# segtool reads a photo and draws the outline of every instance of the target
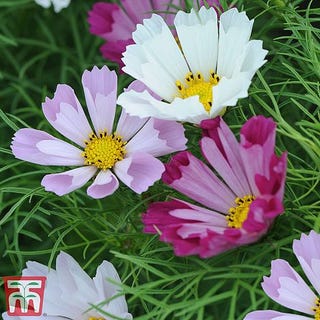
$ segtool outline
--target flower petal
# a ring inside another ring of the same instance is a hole
[[[206,80],[209,80],[210,70],[215,72],[216,68],[218,48],[218,37],[217,16],[215,10],[212,8],[206,9],[205,7],[201,7],[200,11],[196,12],[193,8],[190,13],[179,11],[175,18],[175,25],[183,53],[193,73],[201,72]]]
[[[143,25],[138,24],[136,30],[132,35],[136,44],[127,47],[123,60],[125,64],[124,71],[141,81],[153,91],[167,101],[171,101],[174,97],[177,91],[175,80],[184,79],[185,75],[190,71],[181,51],[178,46],[170,30],[161,16],[154,14],[150,19],[145,19]]]
[[[137,193],[141,193],[145,191],[158,180],[160,179],[162,174],[164,170],[164,166],[161,161],[146,153],[137,153],[139,152],[133,154],[129,157],[115,164],[114,171],[118,178],[130,188]]]
[[[192,199],[216,211],[226,214],[233,203],[236,196],[220,181],[204,163],[193,156],[190,152],[185,151],[176,154],[166,166],[166,172],[164,173],[162,178],[164,182],[168,184],[173,188],[186,195]]]
[[[172,121],[160,120],[151,118],[141,129],[129,142],[126,146],[126,149],[129,155],[135,152],[143,152],[148,153],[156,157],[168,154],[173,152],[182,150],[186,149],[186,143],[187,141],[184,135],[184,129],[182,125]]]
[[[138,92],[131,90],[130,91],[124,92],[118,97],[118,103],[131,115],[142,117],[152,117],[165,120],[187,121],[194,123],[200,123],[200,121],[209,117],[202,104],[199,100],[198,96],[194,96],[184,99],[176,98],[170,103],[163,102],[155,99],[148,91]]]
[[[16,158],[38,164],[45,165],[83,165],[84,159],[81,155],[82,151],[68,143],[58,139],[43,131],[29,128],[25,128],[17,131],[14,136],[11,147],[13,153]]]
[[[228,10],[221,14],[220,18],[219,35],[218,63],[217,68],[217,72],[220,77],[225,77],[230,79],[233,76],[235,68],[239,58],[239,54],[245,50],[245,47],[249,40],[251,33],[253,24],[253,20],[249,20],[244,11],[239,13],[236,8],[231,8],[233,9]]]
[[[111,71],[104,65],[100,70],[95,66],[91,71],[85,70],[82,77],[82,84],[84,89],[85,97],[91,119],[94,127],[97,134],[102,131],[106,131],[109,135],[112,131],[116,107],[117,83],[117,77],[115,71]]]
[[[255,311],[251,312],[245,316],[244,320],[308,320],[312,319],[312,318],[299,315],[289,314],[271,310],[261,310],[259,311]]]
[[[264,281],[261,285],[266,294],[278,303],[289,308],[312,315],[316,313],[311,309],[315,307],[316,296],[315,295],[296,271],[289,265],[287,261],[280,259],[272,260],[271,267],[271,273],[270,277],[264,277]]]
[[[300,240],[293,240],[293,250],[303,269],[308,278],[313,286],[317,291],[320,295],[320,286],[319,282],[320,272],[320,235],[312,230],[309,235],[302,234]]]
[[[59,84],[52,100],[47,97],[45,101],[42,105],[43,112],[47,119],[54,128],[63,135],[83,147],[85,147],[84,141],[88,139],[89,135],[92,131],[87,119],[81,106],[71,86]]]
[[[46,175],[42,180],[41,184],[45,189],[47,191],[51,191],[60,196],[67,194],[81,187],[85,184],[92,178],[95,173],[97,169],[93,166],[86,166],[63,172],[64,173],[52,174]]]
[[[87,192],[88,195],[95,199],[100,199],[112,194],[118,189],[119,185],[118,179],[114,176],[110,170],[105,170],[107,171],[100,171],[97,175],[93,183],[88,187]]]

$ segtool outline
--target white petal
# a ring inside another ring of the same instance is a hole
[[[213,105],[210,111],[210,117],[214,117],[220,114],[225,107],[231,106],[235,106],[239,98],[244,98],[248,96],[248,89],[251,83],[249,77],[246,73],[242,73],[235,77],[230,79],[222,78],[217,85],[212,88],[213,92]]]
[[[208,9],[202,6],[199,12],[196,12],[193,8],[190,13],[186,13],[182,11],[178,12],[175,18],[175,24],[183,52],[190,67],[193,73],[201,72],[206,80],[208,80],[210,70],[216,71],[216,67],[218,47],[218,37],[217,16],[215,11],[212,7]]]
[[[198,96],[193,96],[186,99],[175,98],[172,103],[167,103],[157,100],[146,91],[142,92],[136,92],[132,90],[122,93],[118,98],[118,102],[129,114],[138,116],[142,118],[147,117],[153,117],[166,120],[186,121],[194,123],[200,123],[200,121],[209,117],[203,106],[199,101]]]
[[[217,72],[220,77],[224,76],[225,77],[230,78],[232,75],[240,55],[244,50],[247,43],[248,43],[252,30],[253,20],[249,20],[244,11],[239,13],[237,9],[233,8],[223,13],[220,18],[219,40],[218,59]]]
[[[176,93],[177,89],[175,84],[176,80],[183,79],[189,70],[186,62],[181,51],[174,38],[170,30],[160,15],[153,14],[150,19],[144,19],[144,25],[139,24],[136,31],[133,34],[133,38],[137,45],[128,46],[123,59],[126,66],[122,69],[127,73],[135,77],[149,87],[153,91],[166,100],[171,101]],[[133,65],[139,62],[139,66]],[[165,86],[166,90],[162,90]]]

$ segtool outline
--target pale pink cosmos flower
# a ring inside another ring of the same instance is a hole
[[[267,232],[275,217],[282,213],[284,209],[282,204],[286,171],[286,152],[279,157],[274,154],[276,125],[272,119],[261,116],[255,116],[245,123],[240,132],[240,144],[221,117],[202,121],[201,125],[204,135],[200,142],[203,155],[214,169],[216,174],[203,162],[187,151],[181,152],[174,156],[166,166],[166,170],[162,178],[165,183],[203,206],[196,205],[177,199],[166,202],[158,202],[151,204],[142,219],[145,225],[144,232],[149,233],[159,234],[161,241],[172,243],[176,255],[180,256],[193,255],[198,255],[203,258],[210,257],[235,247],[256,241]]]
[[[146,18],[150,18],[153,12],[159,13],[169,25],[173,25],[174,14],[176,13],[177,8],[183,9],[185,8],[184,1],[178,0],[123,0],[121,2],[121,6],[115,3],[99,2],[95,3],[92,8],[88,13],[88,22],[90,26],[90,32],[106,40],[106,43],[101,46],[100,50],[104,58],[118,63],[121,67],[124,65],[121,59],[127,45],[133,44],[132,35],[136,28],[137,24],[142,22]],[[207,0],[208,5],[216,6],[220,9],[222,9],[218,0]],[[197,0],[194,0],[194,4],[197,5]],[[203,0],[201,0],[200,5],[204,4]]]
[[[99,69],[95,66],[91,72],[87,70],[83,73],[82,82],[91,123],[90,124],[72,88],[67,85],[59,84],[52,99],[46,98],[42,106],[45,117],[54,128],[73,143],[62,141],[43,131],[29,128],[20,129],[14,136],[11,147],[16,158],[42,165],[69,166],[79,166],[74,169],[60,173],[46,175],[42,180],[42,184],[47,191],[52,191],[58,195],[64,195],[85,185],[91,178],[95,177],[93,183],[87,188],[87,194],[94,198],[102,198],[111,194],[118,188],[120,180],[138,194],[145,191],[156,181],[161,178],[164,168],[162,162],[155,157],[163,155],[186,148],[185,144],[184,129],[182,125],[171,121],[161,121],[150,118],[141,118],[130,116],[123,110],[116,126],[114,122],[116,110],[117,80],[116,73],[105,66]],[[141,90],[135,83],[136,90]]]
[[[262,284],[262,288],[268,296],[278,303],[293,310],[309,315],[309,316],[300,315],[269,310],[262,310],[249,313],[244,320],[301,320],[320,319],[320,284],[319,280],[320,276],[320,235],[312,230],[308,235],[302,234],[300,240],[294,240],[293,245],[293,251],[299,262],[305,274],[314,288],[314,291],[305,282],[299,274],[291,267],[287,261],[280,259],[273,260],[271,263],[271,273],[270,277],[264,277]]]
[[[27,261],[27,266],[22,273],[23,276],[46,276],[46,282],[43,305],[43,315],[35,317],[29,316],[9,316],[6,312],[2,314],[4,320],[63,320],[67,319],[76,320],[92,320],[133,319],[131,314],[128,311],[127,304],[124,295],[120,295],[121,287],[120,289],[121,281],[117,272],[113,265],[109,261],[104,261],[98,266],[95,278],[90,278],[88,274],[82,269],[75,259],[66,253],[62,252],[57,256],[56,263],[56,269],[50,268],[37,262],[31,261]],[[97,311],[98,308],[104,312]]]

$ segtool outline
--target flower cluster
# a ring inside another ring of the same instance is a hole
[[[142,215],[144,232],[159,235],[159,240],[171,244],[176,256],[198,255],[202,258],[208,258],[238,247],[258,241],[267,233],[277,216],[285,211],[283,204],[288,153],[276,154],[276,122],[268,116],[254,115],[241,126],[239,142],[237,136],[222,117],[228,108],[237,105],[239,99],[247,97],[251,82],[257,70],[266,63],[267,50],[263,49],[262,40],[250,40],[254,20],[234,7],[224,12],[218,0],[188,2],[195,7],[186,13],[186,5],[178,0],[125,0],[120,2],[97,2],[88,14],[91,33],[107,41],[101,48],[104,57],[119,64],[123,72],[134,78],[133,82],[118,95],[118,75],[106,66],[83,71],[82,85],[87,108],[83,108],[75,92],[69,85],[59,83],[52,98],[47,97],[41,107],[47,121],[65,140],[38,129],[22,128],[15,133],[11,145],[12,154],[18,159],[44,166],[73,167],[43,176],[41,183],[45,190],[63,196],[85,186],[87,195],[95,199],[102,199],[115,193],[121,181],[130,192],[141,194],[159,180],[180,193],[183,200],[177,197],[151,203]],[[35,262],[28,262],[22,274],[27,276],[42,275],[47,277],[43,314],[39,319],[61,320],[65,319],[84,320],[131,319],[120,285],[120,278],[112,264],[104,260],[98,268],[93,280],[71,256],[61,251],[56,260],[56,270]],[[272,262],[271,277],[265,277],[262,286],[267,295],[284,306],[310,315],[320,320],[320,300],[286,261],[278,259]],[[294,240],[293,250],[314,288],[320,293],[319,279],[320,273],[320,236],[312,231],[309,236],[302,235],[301,240]],[[203,133],[199,143],[204,161],[194,156],[185,136],[184,121],[193,124],[192,130]],[[251,312],[244,320],[260,320],[310,319],[269,310]],[[56,12],[69,5],[70,1],[34,1],[48,8],[52,3]],[[4,313],[3,320],[19,320],[25,317],[12,317]],[[173,154],[165,165],[161,157]]]

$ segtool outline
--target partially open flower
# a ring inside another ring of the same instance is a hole
[[[233,8],[222,13],[218,22],[216,11],[212,8],[201,7],[199,13],[193,9],[190,14],[180,11],[175,16],[174,23],[177,33],[176,39],[161,16],[155,14],[149,19],[145,19],[143,24],[138,25],[133,37],[135,44],[127,46],[123,59],[125,66],[122,70],[141,81],[152,91],[161,97],[162,101],[156,100],[146,89],[143,93],[130,90],[121,94],[118,101],[126,110],[130,114],[142,117],[151,116],[162,119],[185,121],[197,123],[204,119],[212,118],[224,112],[226,107],[236,105],[238,99],[247,97],[251,80],[257,69],[264,64],[267,51],[262,49],[262,40],[249,40],[254,20],[249,20],[245,13]]]
[[[263,279],[262,287],[266,294],[275,301],[280,304],[291,309],[308,315],[308,316],[289,313],[285,313],[272,310],[264,310],[254,311],[248,314],[244,320],[308,320],[312,319],[316,320],[320,319],[320,286],[319,282],[320,274],[320,235],[312,230],[309,235],[302,234],[300,240],[294,240],[293,245],[293,251],[299,262],[305,274],[312,285],[313,289],[309,286],[295,270],[291,267],[287,261],[280,259],[273,260],[271,264],[271,275]]]
[[[176,199],[166,202],[157,202],[150,205],[147,211],[143,216],[144,232],[159,234],[162,241],[172,243],[176,255],[199,255],[204,258],[213,256],[229,249],[256,241],[267,232],[275,217],[282,213],[284,209],[282,204],[286,171],[286,152],[279,157],[274,154],[275,140],[275,123],[270,119],[259,115],[248,120],[242,128],[240,133],[241,139],[239,143],[221,117],[202,121],[201,126],[204,131],[204,136],[201,140],[202,153],[215,170],[216,174],[204,163],[187,151],[181,152],[174,156],[166,166],[166,171],[163,175],[163,181],[170,186],[203,206],[196,205],[189,202]]]
[[[117,272],[113,265],[109,261],[104,261],[98,266],[95,277],[92,280],[88,275],[72,257],[66,253],[61,252],[57,257],[55,270],[39,263],[32,261],[27,261],[27,268],[23,270],[22,276],[46,276],[46,284],[43,305],[43,315],[35,317],[29,316],[10,316],[6,313],[2,314],[4,320],[30,320],[34,319],[41,320],[63,320],[67,319],[80,320],[102,320],[121,319],[128,320],[132,319],[132,315],[128,313],[127,304],[124,296],[120,294],[120,287],[121,281]]]
[[[187,148],[185,144],[184,129],[182,125],[171,121],[166,121],[149,118],[142,119],[134,116],[129,116],[123,109],[118,122],[114,130],[114,123],[116,108],[117,78],[115,73],[104,66],[101,70],[94,66],[92,71],[85,70],[82,80],[87,105],[93,128],[89,122],[72,88],[66,85],[58,85],[53,99],[46,98],[43,104],[43,111],[47,119],[53,127],[77,146],[56,138],[46,132],[34,129],[26,128],[18,130],[13,139],[11,149],[16,158],[43,165],[68,166],[78,166],[79,168],[60,173],[47,175],[42,179],[42,184],[47,191],[52,191],[59,195],[64,195],[85,185],[91,178],[95,177],[94,181],[87,190],[88,195],[94,198],[103,198],[113,193],[119,186],[119,179],[135,192],[141,193],[159,179],[164,170],[164,165],[156,157]]]

